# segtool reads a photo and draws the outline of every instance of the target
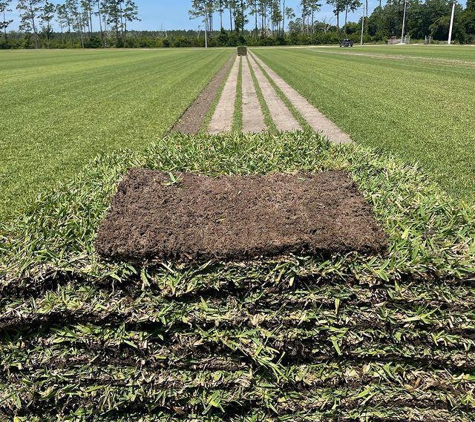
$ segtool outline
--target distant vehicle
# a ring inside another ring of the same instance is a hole
[[[348,39],[344,39],[344,40],[340,42],[340,47],[353,47],[353,41]]]

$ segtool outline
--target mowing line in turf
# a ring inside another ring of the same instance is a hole
[[[475,58],[473,47],[454,46],[450,48],[425,46],[376,46],[359,48],[354,52],[379,53],[401,55],[405,59],[375,58],[348,52],[344,54],[330,53],[331,48],[321,49],[264,49],[252,48],[252,52],[267,64],[275,72],[336,124],[351,136],[355,142],[384,150],[386,154],[395,154],[412,164],[416,162],[455,199],[461,199],[472,205],[475,201],[475,148],[475,131],[471,130],[473,126],[473,111],[475,107],[475,96],[470,95],[475,89],[472,67],[455,61],[452,66],[440,64],[437,60],[442,59],[448,62],[453,59],[473,62]],[[425,56],[427,60],[413,59],[414,56]]]
[[[285,131],[302,130],[300,125],[279,97],[274,89],[257,65],[257,63],[251,59],[249,62],[258,82],[273,119],[279,131]]]
[[[219,101],[215,112],[211,120],[209,127],[208,132],[212,134],[216,134],[224,132],[230,132],[232,129],[234,113],[234,106],[236,95],[236,88],[238,77],[240,60],[236,57],[234,64]]]
[[[252,58],[256,61],[258,65],[262,67],[272,79],[277,86],[285,95],[296,109],[315,131],[321,133],[335,143],[347,143],[352,142],[350,137],[314,107],[302,96],[294,89],[289,85],[256,56],[251,53]]]
[[[264,121],[264,117],[253,81],[249,65],[249,59],[246,57],[243,63],[242,72],[242,90],[243,132],[251,132],[256,133],[264,131],[266,127]]]
[[[0,97],[4,105],[0,110],[0,225],[31,208],[38,195],[73,177],[99,153],[120,149],[141,150],[153,140],[168,133],[174,124],[234,52],[229,49],[215,49],[207,51],[197,49],[143,50],[138,49],[97,51],[93,50],[81,51],[54,50],[48,51],[4,51],[0,50]]]

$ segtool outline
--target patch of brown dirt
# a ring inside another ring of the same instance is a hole
[[[172,128],[171,132],[178,132],[186,134],[195,134],[199,132],[205,120],[208,111],[217,95],[220,88],[223,84],[235,60],[234,54],[222,68],[221,68],[210,82],[197,98],[184,113]]]
[[[118,191],[112,201],[112,207],[100,227],[96,244],[96,251],[104,257],[125,260],[174,260],[180,262],[191,262],[211,260],[246,260],[262,257],[273,257],[291,254],[315,255],[355,251],[367,254],[381,253],[386,247],[386,236],[374,219],[370,208],[347,173],[338,170],[312,174],[283,174],[210,177],[198,174],[186,173],[174,174],[174,180],[167,173],[142,169],[131,169],[118,187]]]
[[[235,102],[237,94],[237,90],[239,75],[239,71],[242,58],[236,57],[235,61],[230,72],[222,91],[220,97],[208,126],[207,129],[208,133],[213,134],[217,134],[227,132],[231,132],[233,127],[233,122],[235,107]]]

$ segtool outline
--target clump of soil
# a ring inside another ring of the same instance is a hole
[[[180,262],[194,262],[208,260],[247,260],[262,257],[275,257],[291,254],[315,255],[355,251],[366,254],[381,253],[386,247],[386,236],[373,217],[372,211],[347,173],[340,171],[315,173],[256,175],[212,177],[189,173],[170,174],[162,172],[140,169],[131,169],[119,186],[110,210],[100,227],[95,249],[103,256],[123,260],[174,260]]]

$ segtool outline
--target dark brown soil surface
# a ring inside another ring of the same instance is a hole
[[[342,171],[333,171],[311,174],[284,174],[211,177],[188,173],[174,174],[175,183],[167,173],[141,169],[131,169],[118,187],[118,191],[112,201],[112,207],[99,229],[96,249],[101,256],[125,260],[174,260],[180,262],[215,260],[246,260],[262,257],[275,257],[290,254],[315,255],[355,251],[366,254],[381,253],[386,247],[386,236],[374,219],[371,209],[347,174]]]
[[[234,54],[228,61],[217,73],[211,81],[175,124],[171,131],[187,134],[195,134],[199,132],[205,120],[208,111],[216,97],[220,88],[223,84],[235,60]]]

